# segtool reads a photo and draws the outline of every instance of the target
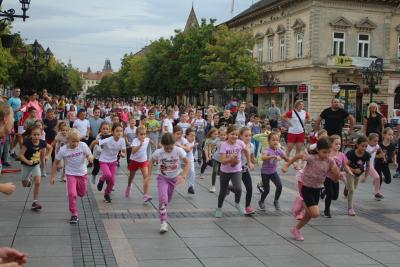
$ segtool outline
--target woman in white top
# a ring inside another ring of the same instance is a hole
[[[147,150],[149,145],[150,139],[146,137],[147,133],[146,129],[142,127],[138,127],[136,131],[136,137],[130,145],[131,149],[130,162],[128,166],[128,170],[130,171],[127,187],[125,191],[125,196],[129,198],[131,191],[131,185],[135,176],[137,170],[140,169],[143,176],[143,190],[144,194],[143,199],[143,203],[147,203],[153,199],[148,193],[149,189],[149,182],[148,159]]]
[[[289,158],[292,149],[295,144],[296,148],[296,154],[300,153],[305,140],[305,131],[304,127],[306,122],[310,121],[309,113],[303,110],[304,106],[304,102],[301,100],[297,100],[294,105],[294,109],[287,112],[282,115],[282,120],[286,121],[289,125],[288,132],[288,138],[287,142],[288,144],[286,153]]]
[[[112,136],[104,139],[92,141],[92,145],[99,144],[102,149],[99,160],[101,169],[103,174],[100,179],[97,185],[97,189],[101,192],[105,181],[107,184],[105,191],[104,198],[106,202],[111,203],[110,195],[114,186],[115,182],[115,176],[117,165],[117,159],[119,154],[121,158],[126,156],[126,146],[125,141],[123,137],[123,128],[121,124],[113,124],[112,129]]]
[[[170,108],[167,112],[167,118],[164,119],[162,125],[162,134],[167,133],[173,133],[173,125],[174,111],[171,109]]]

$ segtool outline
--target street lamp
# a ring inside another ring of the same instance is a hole
[[[375,61],[371,63],[369,67],[365,67],[361,69],[361,73],[363,81],[368,87],[370,95],[370,103],[374,102],[373,101],[373,93],[377,93],[376,86],[377,85],[382,83],[383,75],[384,75],[383,66],[383,59],[379,58],[375,60]]]
[[[51,50],[48,48],[46,49],[44,53],[45,61],[47,63],[43,64],[40,64],[41,51],[42,47],[38,42],[36,39],[32,46],[33,61],[34,65],[36,74],[37,73],[39,69],[45,67],[43,66],[48,66],[49,62],[51,58],[52,54]]]
[[[19,1],[21,5],[22,15],[16,15],[15,12],[16,12],[14,8],[3,11],[0,10],[0,17],[4,17],[4,18],[0,20],[0,30],[3,30],[6,26],[7,25],[6,22],[13,22],[15,18],[22,18],[24,22],[25,20],[30,17],[26,15],[26,13],[29,8],[31,0],[19,0]],[[0,8],[1,8],[3,0],[0,0]]]

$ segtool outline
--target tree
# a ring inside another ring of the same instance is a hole
[[[254,37],[248,32],[242,32],[229,30],[224,24],[217,29],[215,36],[215,43],[209,43],[206,48],[207,55],[204,58],[204,64],[201,68],[202,71],[201,76],[211,84],[215,88],[219,90],[220,92],[227,88],[238,89],[246,87],[253,87],[259,84],[262,67],[253,56],[251,52],[254,46]]]

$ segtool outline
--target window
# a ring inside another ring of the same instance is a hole
[[[369,35],[365,34],[359,34],[358,43],[358,56],[361,57],[369,57]]]
[[[301,33],[297,33],[296,36],[296,58],[298,58],[298,59],[303,57],[303,34]]]
[[[345,53],[345,33],[341,32],[334,32],[333,35],[333,52],[332,54],[336,56],[343,56]]]
[[[273,61],[273,38],[269,38],[268,41],[268,60],[271,64]]]
[[[398,45],[397,54],[397,58],[400,59],[400,35],[398,38]]]
[[[281,35],[279,40],[280,54],[280,61],[284,61],[285,59],[285,55],[286,51],[285,46],[285,36],[283,35],[282,36]]]
[[[257,58],[259,63],[263,63],[263,41],[265,40],[261,39],[258,39],[257,42]]]

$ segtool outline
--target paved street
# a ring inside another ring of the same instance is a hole
[[[0,223],[0,245],[15,247],[29,254],[29,266],[142,266],[146,267],[167,266],[381,266],[400,266],[400,211],[399,206],[400,180],[395,179],[391,185],[384,185],[383,192],[386,198],[381,203],[372,199],[372,181],[362,184],[356,192],[356,205],[358,216],[349,218],[345,213],[346,205],[343,198],[333,204],[333,219],[320,218],[311,222],[303,231],[305,242],[296,242],[288,231],[296,223],[290,215],[290,208],[296,194],[296,181],[290,174],[283,177],[284,188],[281,200],[282,211],[276,213],[272,204],[272,196],[267,197],[267,212],[258,211],[254,217],[239,216],[233,207],[233,197],[231,193],[224,205],[225,217],[221,219],[215,219],[212,215],[217,202],[217,195],[208,192],[210,179],[198,180],[195,196],[188,196],[183,188],[179,188],[169,209],[169,232],[163,235],[158,234],[159,225],[156,188],[153,175],[151,193],[154,198],[151,205],[142,205],[141,179],[139,175],[130,200],[122,196],[125,190],[127,173],[124,163],[119,170],[112,204],[103,203],[102,196],[93,186],[89,186],[88,196],[79,201],[80,225],[71,226],[68,222],[69,216],[65,185],[59,182],[54,186],[49,185],[48,178],[44,178],[41,196],[43,210],[37,213],[30,210],[32,192],[19,186],[19,174],[11,174],[3,175],[0,182],[15,181],[18,185],[16,192],[10,197],[1,196],[0,201],[1,216]],[[260,195],[255,191],[252,204],[255,209]],[[253,181],[258,181],[258,171],[253,173]]]

